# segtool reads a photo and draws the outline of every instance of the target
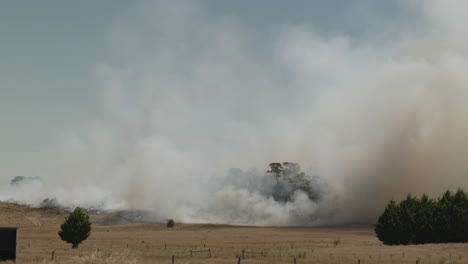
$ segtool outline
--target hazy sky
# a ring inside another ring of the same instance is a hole
[[[391,198],[399,199],[409,193],[437,195],[449,188],[468,188],[468,104],[468,36],[465,25],[468,3],[455,0],[356,0],[292,1],[274,0],[224,1],[220,0],[114,1],[19,1],[0,2],[0,181],[0,200],[12,200],[37,205],[45,198],[56,198],[61,205],[122,209],[145,209],[155,213],[158,219],[172,218],[183,221],[255,224],[295,224],[372,223]],[[269,162],[297,161],[308,175],[319,177],[315,185],[323,195],[321,200],[310,200],[299,189],[289,203],[276,202],[271,195],[277,186],[266,184],[265,173]],[[20,188],[7,184],[15,175],[40,176],[43,181],[26,184]]]
[[[139,58],[159,53],[158,44],[141,50],[133,49],[123,56],[119,41],[126,42],[126,36],[116,36],[121,28],[132,28],[138,19],[151,19],[151,13],[158,14],[154,7],[171,1],[131,1],[3,1],[0,5],[0,118],[1,134],[0,171],[1,179],[5,181],[16,175],[46,174],[46,169],[41,167],[63,135],[78,129],[95,115],[99,104],[96,100],[101,84],[95,77],[96,67],[103,62],[125,67],[132,56],[138,64]],[[249,47],[251,53],[260,58],[271,56],[272,42],[284,27],[295,25],[315,30],[324,35],[344,34],[357,43],[386,41],[403,27],[417,24],[419,11],[416,4],[410,9],[407,4],[402,9],[400,1],[344,0],[308,1],[304,0],[288,1],[275,0],[263,1],[193,1],[202,6],[205,23],[217,23],[221,19],[229,19],[241,24],[249,36]],[[139,34],[154,34],[155,42],[165,37],[141,26]],[[170,24],[182,19],[176,15],[163,22]]]

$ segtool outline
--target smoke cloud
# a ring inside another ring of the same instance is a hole
[[[390,199],[400,199],[408,193],[437,195],[449,188],[468,188],[468,47],[468,36],[464,27],[464,2],[430,0],[411,5],[398,2],[400,9],[415,8],[420,14],[412,22],[395,30],[382,25],[379,33],[356,36],[345,33],[324,34],[307,24],[287,24],[274,28],[268,41],[261,42],[249,26],[234,16],[212,16],[203,4],[186,1],[147,4],[116,19],[114,31],[110,33],[112,60],[97,62],[93,78],[99,85],[98,97],[99,111],[93,119],[63,137],[56,157],[51,158],[50,170],[41,182],[5,190],[0,197],[38,205],[44,198],[56,198],[60,204],[116,209],[147,210],[153,212],[157,221],[173,217],[176,221],[271,225],[303,225],[372,223]],[[269,162],[293,161],[301,164],[303,172],[317,180],[311,183],[323,193],[320,200],[312,200],[302,191],[296,191],[289,202],[277,202],[271,194],[275,178],[265,175]]]

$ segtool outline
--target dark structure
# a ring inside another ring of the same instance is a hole
[[[0,227],[0,261],[2,261],[11,260],[16,262],[16,258],[17,252],[16,253],[17,245],[17,228],[13,227]]]

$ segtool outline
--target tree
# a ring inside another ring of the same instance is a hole
[[[299,190],[303,191],[307,195],[310,200],[317,201],[321,199],[321,193],[314,187],[312,182],[313,178],[301,171],[301,167],[298,163],[290,162],[285,162],[281,163],[277,162],[269,163],[270,170],[267,170],[267,173],[274,176],[276,179],[276,184],[273,188],[272,193],[273,198],[277,201],[280,201],[285,203],[293,200],[295,192]]]
[[[61,230],[58,233],[61,239],[67,242],[72,244],[72,248],[78,248],[78,245],[89,237],[91,231],[91,227],[92,223],[89,219],[89,215],[81,208],[77,206],[74,211],[67,216],[64,222],[61,226]]]
[[[375,225],[375,231],[379,240],[383,241],[384,244],[391,245],[395,245],[400,243],[399,234],[400,233],[399,228],[401,226],[399,216],[400,206],[392,199],[385,209],[384,213],[379,217],[377,222]]]
[[[375,231],[378,237],[384,244],[439,243],[463,243],[468,242],[468,194],[460,189],[455,193],[447,190],[443,195],[436,200],[431,199],[425,194],[420,198],[408,195],[406,199],[397,204],[392,200],[378,220],[375,226]]]
[[[428,195],[424,194],[418,201],[415,211],[415,219],[418,221],[414,227],[414,243],[417,244],[430,243],[433,239],[432,237],[434,233],[434,219],[435,201],[427,196]]]
[[[453,193],[449,190],[448,190],[437,200],[435,213],[434,218],[435,232],[435,238],[436,242],[441,243],[445,243],[449,242],[452,235],[452,225],[451,227],[452,222],[451,217],[452,219],[452,210],[451,205],[453,197]]]
[[[175,225],[175,221],[173,219],[169,219],[167,222],[167,228],[173,228]]]
[[[468,240],[467,233],[468,235],[468,225],[467,227],[468,219],[468,194],[459,188],[456,193],[452,196],[451,205],[451,225],[450,223],[452,235],[450,242],[464,242]]]
[[[405,244],[405,245],[413,243],[415,239],[415,227],[419,224],[416,223],[415,214],[417,206],[419,200],[415,197],[408,194],[406,199],[400,202],[399,207],[399,221],[400,225],[398,227],[398,231],[400,244]]]
[[[282,175],[284,167],[283,167],[281,163],[277,162],[274,162],[269,164],[270,170],[267,171],[267,173],[273,173],[276,177],[277,181],[279,181],[279,179]]]
[[[468,194],[460,189],[455,193],[448,191],[444,193],[442,197],[438,199],[437,208],[437,213],[435,216],[435,220],[437,223],[437,237],[440,242],[464,242],[468,241],[468,207]]]

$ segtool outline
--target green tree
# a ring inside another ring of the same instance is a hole
[[[460,189],[455,193],[448,191],[444,193],[442,197],[438,199],[437,208],[437,213],[435,219],[437,226],[436,232],[437,234],[437,239],[441,242],[464,242],[468,241],[468,195],[462,190]]]
[[[298,163],[290,162],[285,162],[281,163],[277,162],[274,162],[269,164],[270,169],[266,171],[268,173],[276,178],[276,184],[273,188],[273,197],[276,201],[287,202],[294,200],[294,194],[297,190],[301,190],[307,195],[310,200],[317,201],[321,199],[321,193],[315,187],[312,182],[313,178],[301,171],[301,167]]]
[[[398,204],[392,199],[385,209],[383,214],[379,217],[377,222],[375,225],[375,231],[379,240],[388,245],[395,245],[400,243],[399,235],[400,233],[399,229],[401,225],[399,217],[399,213],[400,209]]]
[[[89,215],[81,208],[77,206],[74,211],[67,216],[64,222],[61,226],[61,230],[58,233],[61,239],[67,242],[72,244],[72,248],[78,248],[78,245],[89,237],[91,231],[91,227],[92,223],[89,219]]]
[[[415,219],[418,221],[414,227],[414,243],[418,244],[429,243],[432,241],[432,237],[434,233],[434,223],[433,223],[435,207],[436,204],[434,200],[429,198],[425,193],[421,198],[417,200],[417,204],[415,210]]]
[[[451,211],[452,215],[451,222],[452,233],[451,242],[463,242],[468,241],[468,224],[467,226],[468,220],[468,195],[462,189],[458,189],[456,193],[453,195],[451,205]]]
[[[169,219],[167,222],[167,227],[169,228],[173,228],[175,225],[175,221],[173,219]]]
[[[280,180],[278,179],[282,176],[284,167],[283,166],[281,163],[277,162],[274,162],[269,164],[270,170],[267,170],[267,173],[271,173],[275,175],[278,182]]]
[[[464,243],[468,242],[468,194],[460,189],[455,193],[448,190],[440,197],[436,200],[431,199],[425,194],[420,198],[408,195],[406,199],[397,204],[392,200],[386,208],[383,214],[379,217],[374,229],[378,238],[386,244],[452,243]]]
[[[408,194],[406,199],[400,202],[399,207],[399,221],[400,225],[398,227],[398,231],[400,244],[409,244],[415,241],[415,226],[417,226],[415,215],[416,209],[419,202],[417,198]]]
[[[440,243],[444,243],[449,242],[453,232],[451,226],[452,222],[451,217],[452,219],[452,210],[451,205],[453,197],[453,193],[448,189],[437,201],[435,209],[434,220],[435,230],[433,238],[434,242]]]

